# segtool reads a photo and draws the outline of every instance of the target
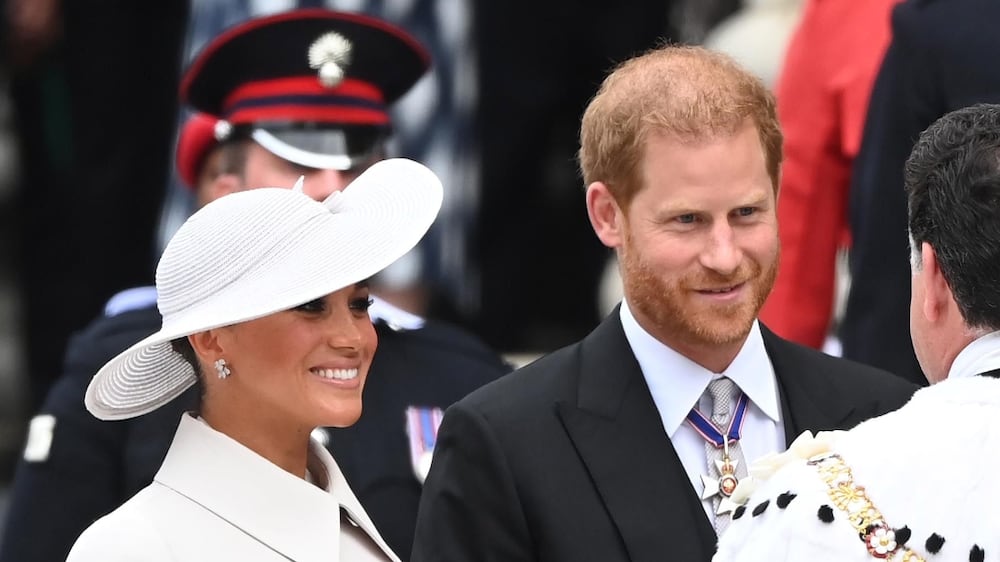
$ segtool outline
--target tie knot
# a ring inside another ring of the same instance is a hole
[[[730,379],[726,377],[721,377],[710,382],[708,386],[708,391],[713,401],[712,412],[713,421],[719,423],[729,418],[731,404],[733,395],[739,391],[738,386]]]

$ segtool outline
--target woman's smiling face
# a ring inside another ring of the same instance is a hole
[[[362,412],[362,392],[377,344],[377,336],[367,311],[371,301],[367,284],[361,282],[292,309],[217,330],[220,349],[234,374],[217,385],[215,399],[237,402],[240,409],[254,417],[279,419],[306,428],[321,426],[345,427],[354,423]]]

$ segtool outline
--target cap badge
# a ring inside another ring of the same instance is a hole
[[[328,32],[317,39],[309,46],[308,59],[310,68],[318,70],[319,81],[328,88],[336,87],[344,79],[346,67],[350,64],[352,46],[349,40],[341,34],[334,32]]]

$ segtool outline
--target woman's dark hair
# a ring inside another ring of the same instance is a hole
[[[181,355],[182,358],[192,366],[196,373],[200,374],[200,363],[196,354],[187,337],[182,337],[170,341],[173,351]]]
[[[180,355],[192,368],[196,376],[196,381],[194,385],[197,389],[194,410],[195,414],[200,414],[204,390],[204,386],[202,382],[202,371],[199,360],[187,337],[182,337],[170,341],[172,350]]]

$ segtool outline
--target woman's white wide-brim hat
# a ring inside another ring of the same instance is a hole
[[[161,329],[109,361],[93,378],[84,397],[87,410],[102,420],[128,419],[149,412],[177,397],[197,380],[195,371],[180,355],[172,350],[171,341],[194,333],[256,319],[312,301],[373,276],[412,249],[426,233],[436,217],[442,202],[442,187],[437,177],[425,166],[407,159],[390,159],[375,164],[343,190],[318,203],[296,189],[278,188],[253,189],[228,195],[206,205],[187,220],[169,242],[156,269],[157,305],[163,318]]]

